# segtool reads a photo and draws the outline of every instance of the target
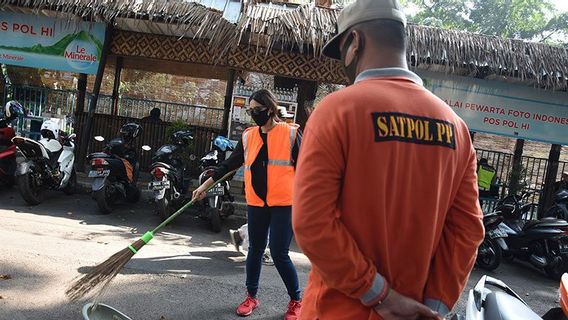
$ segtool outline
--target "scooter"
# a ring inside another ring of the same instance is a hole
[[[157,211],[162,220],[165,220],[179,208],[183,203],[189,183],[188,171],[181,157],[181,152],[187,148],[193,139],[191,132],[186,130],[174,132],[171,138],[173,143],[164,145],[157,150],[152,159],[152,163],[150,172],[152,176],[152,180],[148,185],[148,189],[154,193],[152,199],[156,206]]]
[[[68,195],[75,193],[77,185],[76,173],[74,167],[75,157],[74,153],[75,149],[74,139],[77,135],[73,134],[69,135],[59,130],[59,126],[55,121],[47,120],[42,124],[41,131],[41,139],[38,141],[23,137],[15,137],[11,140],[24,157],[24,160],[18,164],[15,174],[20,193],[25,201],[31,205],[39,205],[44,199],[45,191],[49,189],[54,190],[61,190]]]
[[[491,271],[496,269],[501,264],[503,250],[509,250],[504,239],[508,235],[500,229],[499,226],[504,219],[499,211],[484,215],[483,220],[485,231],[485,236],[483,241],[478,249],[478,253],[476,261],[477,265],[482,268]]]
[[[12,143],[12,139],[15,137],[15,133],[14,129],[8,126],[9,122],[5,117],[0,120],[0,184],[6,187],[12,187],[15,183],[15,171],[17,166],[16,159],[16,154],[17,150],[16,145]]]
[[[568,272],[568,238],[564,232],[568,227],[568,221],[552,218],[546,218],[539,220],[532,220],[526,221],[522,219],[530,210],[532,204],[524,201],[531,193],[525,192],[519,197],[515,195],[508,196],[497,204],[497,210],[503,214],[504,220],[499,226],[500,230],[507,234],[505,241],[507,245],[507,249],[503,251],[504,256],[511,259],[516,258],[529,262],[534,266],[545,271],[548,276],[554,279],[559,279],[563,273]]]
[[[104,214],[108,214],[112,212],[117,203],[125,200],[131,203],[136,203],[140,198],[141,192],[137,185],[139,169],[138,157],[137,153],[134,149],[129,147],[140,132],[141,128],[138,124],[132,123],[127,123],[121,129],[121,136],[110,140],[105,146],[102,152],[93,153],[87,156],[91,166],[88,177],[94,179],[91,186],[93,199],[96,201],[100,212]],[[105,141],[105,137],[97,136],[93,138],[99,142]],[[150,147],[144,145],[143,150],[150,150]]]
[[[515,320],[519,319],[526,320],[568,320],[568,274],[563,274],[560,285],[560,307],[553,308],[541,317],[532,310],[521,297],[517,294],[503,282],[497,279],[484,275],[478,282],[474,288],[469,291],[465,317],[462,315],[454,315],[450,320]]]
[[[545,217],[550,217],[559,219],[568,220],[568,190],[563,188],[555,192],[554,199],[554,205],[545,213]]]
[[[203,200],[205,215],[210,221],[212,231],[219,233],[221,230],[221,219],[229,216],[233,214],[235,209],[233,204],[234,198],[230,193],[230,186],[229,181],[233,178],[231,177],[222,183],[219,183],[209,190]],[[200,168],[202,172],[198,178],[201,185],[208,179],[213,176],[214,168],[220,164],[226,157],[226,152],[235,150],[232,142],[223,136],[219,136],[214,139],[212,150],[200,159]]]

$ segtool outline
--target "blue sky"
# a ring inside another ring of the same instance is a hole
[[[550,2],[554,3],[561,12],[567,12],[568,10],[568,1],[566,0],[553,0]]]

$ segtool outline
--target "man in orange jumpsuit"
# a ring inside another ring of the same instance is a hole
[[[475,154],[466,124],[445,103],[423,87],[421,79],[407,68],[405,41],[405,16],[397,0],[359,0],[343,10],[338,19],[338,35],[325,46],[324,54],[340,61],[353,85],[327,96],[317,107],[308,122],[297,169],[293,207],[293,223],[297,242],[313,264],[303,302],[302,319],[395,319],[440,318],[452,308],[464,288],[475,260],[477,248],[484,236],[481,210],[479,206]]]

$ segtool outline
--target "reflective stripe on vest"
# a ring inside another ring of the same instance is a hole
[[[494,177],[496,173],[495,170],[481,166],[480,167],[478,171],[478,185],[481,190],[488,190],[491,188],[491,184]]]
[[[248,152],[248,140],[249,132],[247,131],[246,130],[243,134],[242,140],[243,142],[244,159],[244,163],[246,163]],[[247,169],[250,170],[250,167]],[[247,170],[246,167],[245,170]]]
[[[245,186],[245,192],[247,204],[253,206],[288,206],[292,204],[292,200],[294,173],[294,165],[292,159],[292,152],[298,128],[284,123],[278,123],[274,128],[269,131],[266,137],[266,143],[268,159],[266,163],[267,177],[267,192],[265,201],[258,196],[252,186],[252,175],[251,168],[264,144],[259,127],[250,128],[245,131],[242,136],[244,156]]]

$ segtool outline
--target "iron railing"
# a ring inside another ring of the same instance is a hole
[[[179,121],[196,126],[214,128],[221,128],[224,110],[200,105],[189,105],[165,101],[141,99],[121,96],[118,100],[117,116],[140,119],[148,115],[152,109],[157,108],[161,110],[161,119],[167,122],[174,122]],[[31,115],[39,117],[55,116],[60,117],[72,115],[76,111],[77,91],[73,90],[62,90],[39,87],[12,85],[6,85],[4,92],[4,103],[9,100],[18,100]],[[112,95],[99,94],[95,113],[113,115]],[[92,98],[92,94],[86,94],[85,108],[86,112]]]
[[[535,204],[530,213],[526,218],[529,219],[535,218],[544,188],[546,173],[548,166],[548,159],[526,156],[521,156],[521,167],[520,180],[524,180],[526,185],[523,189],[533,193],[528,199],[528,201]],[[501,198],[508,194],[511,186],[510,182],[513,164],[513,154],[481,149],[476,149],[477,153],[478,159],[486,158],[489,164],[495,168],[498,180],[501,185],[500,194]],[[568,162],[559,161],[559,164],[556,181],[560,179],[562,172],[568,170]],[[493,208],[489,202],[484,209],[489,211]]]

